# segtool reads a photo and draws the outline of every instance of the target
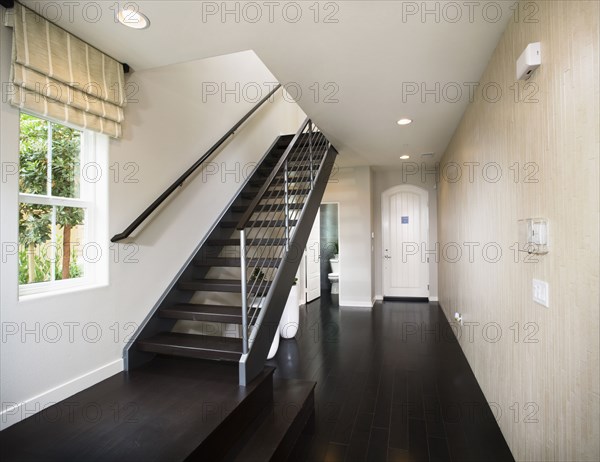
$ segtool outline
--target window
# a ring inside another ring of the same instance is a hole
[[[90,181],[84,178],[82,166],[95,163],[95,133],[83,131],[36,117],[22,112],[20,118],[19,215],[19,274],[20,294],[23,295],[70,287],[92,282],[95,270],[94,265],[98,260],[100,249],[93,241],[96,176]]]

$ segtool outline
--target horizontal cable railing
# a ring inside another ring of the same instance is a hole
[[[243,353],[247,354],[251,348],[253,335],[260,326],[264,312],[262,304],[269,291],[279,264],[290,255],[290,241],[309,195],[313,188],[316,176],[321,166],[330,145],[327,139],[308,118],[303,124],[239,222],[237,229],[240,234],[242,321]]]
[[[224,135],[201,157],[173,183],[149,206],[122,232],[112,237],[111,242],[117,242],[127,238],[179,187],[209,158],[252,116],[255,112],[281,88],[281,84],[279,84],[266,96],[258,103],[237,123]]]

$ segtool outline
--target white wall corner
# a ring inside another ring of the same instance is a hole
[[[383,301],[383,295],[381,295],[377,294],[376,296],[375,294],[375,301]]]
[[[123,359],[121,358],[89,372],[31,398],[19,403],[15,403],[3,402],[0,414],[0,431],[25,419],[32,416],[45,409],[110,377],[123,371]]]
[[[436,296],[432,297],[431,295],[429,298],[430,303],[431,302],[439,302],[439,298]]]

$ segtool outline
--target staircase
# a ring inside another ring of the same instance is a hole
[[[253,172],[174,283],[134,337],[125,354],[128,369],[139,367],[157,358],[180,357],[221,362],[237,368],[240,388],[248,391],[248,402],[259,402],[250,413],[239,404],[224,421],[227,431],[217,425],[212,437],[193,454],[206,456],[208,446],[211,460],[284,460],[314,410],[314,382],[280,381],[271,386],[273,372],[265,374],[265,362],[274,336],[279,334],[279,323],[330,174],[337,152],[313,123],[307,119],[296,134],[278,137]],[[297,413],[285,421],[274,411],[277,399],[297,404]],[[233,431],[239,436],[235,445],[226,444],[227,452],[223,452],[214,441],[220,427],[223,434]],[[264,390],[258,398],[253,390]]]

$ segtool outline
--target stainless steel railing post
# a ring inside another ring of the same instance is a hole
[[[288,166],[288,162],[286,159],[284,167],[284,202],[285,224],[285,245],[286,251],[289,251],[290,232],[289,213],[289,181]]]
[[[313,161],[313,148],[312,144],[313,138],[313,125],[312,120],[310,120],[308,126],[309,124],[309,153],[310,173],[310,177],[311,189],[312,189],[314,182]]]
[[[247,276],[246,244],[246,232],[245,229],[240,231],[240,241],[241,275],[242,319],[242,326],[243,350],[243,354],[247,354],[249,350],[248,339],[248,299]]]

